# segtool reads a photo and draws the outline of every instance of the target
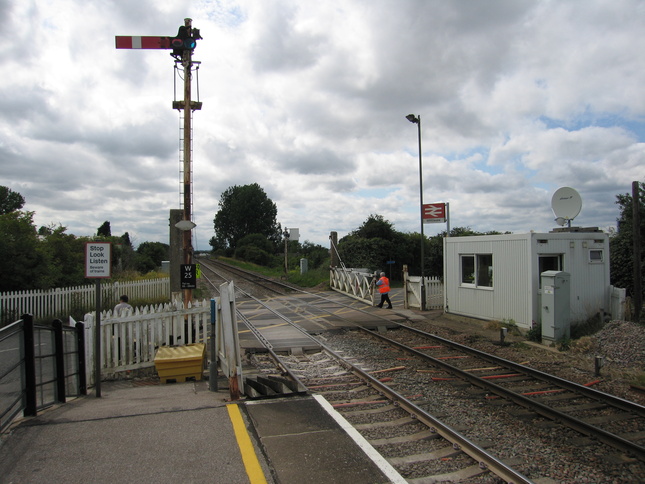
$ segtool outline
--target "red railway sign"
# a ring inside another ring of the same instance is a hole
[[[171,37],[151,36],[116,36],[115,39],[117,49],[173,49],[172,41],[176,38]]]
[[[424,204],[422,213],[423,223],[442,223],[446,222],[446,216],[445,203],[435,203],[431,204]]]

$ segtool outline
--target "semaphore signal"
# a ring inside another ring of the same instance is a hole
[[[173,108],[183,112],[183,216],[183,220],[192,223],[192,200],[191,189],[192,181],[191,176],[192,132],[191,128],[192,112],[201,109],[202,102],[191,101],[191,88],[193,65],[200,63],[192,61],[192,54],[197,44],[197,40],[202,39],[199,29],[192,28],[192,19],[186,18],[183,26],[179,27],[177,35],[173,37],[165,36],[116,36],[115,43],[117,49],[163,49],[172,50],[171,55],[184,67],[184,101],[173,101]],[[183,230],[183,264],[192,264],[193,255],[192,236],[192,230]],[[192,290],[187,288],[184,292],[184,300],[185,304],[192,300]]]

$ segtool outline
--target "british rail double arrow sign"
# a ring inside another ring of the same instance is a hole
[[[422,213],[423,223],[442,223],[446,222],[446,216],[445,203],[435,203],[431,204],[424,204]]]

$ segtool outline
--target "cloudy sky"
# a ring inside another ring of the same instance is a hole
[[[556,226],[550,200],[558,187],[574,187],[584,202],[574,226],[616,227],[616,194],[631,192],[631,181],[645,181],[645,4],[639,0],[315,0],[0,0],[4,48],[0,53],[0,183],[23,195],[37,225],[63,224],[73,235],[92,235],[104,221],[110,220],[113,236],[128,232],[133,242],[168,241],[168,213],[180,205],[179,118],[171,103],[184,97],[169,50],[115,50],[115,35],[174,36],[186,16],[202,34],[192,59],[199,61],[199,98],[204,108],[194,114],[194,213],[196,250],[208,249],[221,192],[232,186],[258,183],[277,206],[281,226],[300,228],[301,239],[327,246],[330,230],[341,236],[359,227],[370,214],[380,214],[402,232],[419,232],[419,167],[417,127],[404,118],[409,113],[421,115],[424,203],[450,202],[451,227],[515,232],[548,231]],[[424,232],[430,236],[446,229],[446,224],[427,224]]]

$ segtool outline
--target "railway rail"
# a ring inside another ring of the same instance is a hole
[[[374,333],[374,337],[418,357],[444,372],[480,387],[486,392],[516,403],[542,416],[546,417],[645,461],[645,406],[533,369],[527,366],[503,359],[402,324],[397,330],[388,332],[390,337]],[[439,380],[445,377],[437,376]]]
[[[387,353],[383,345],[397,349],[394,353],[405,352],[404,370],[392,372],[385,383],[367,374],[358,376],[362,370],[343,359],[323,343],[325,358],[333,358],[343,369],[337,382],[327,377],[305,379],[304,384],[311,390],[323,393],[328,400],[340,399],[339,408],[354,407],[348,416],[358,420],[357,426],[373,436],[379,427],[387,428],[391,425],[405,427],[408,418],[416,425],[422,424],[438,433],[443,424],[423,408],[423,402],[431,400],[421,392],[409,399],[393,388],[409,386],[405,382],[415,378],[428,388],[456,388],[463,393],[465,384],[474,385],[477,390],[471,390],[470,400],[488,404],[492,407],[519,405],[534,415],[530,418],[544,417],[558,425],[564,425],[592,438],[585,445],[601,442],[615,448],[628,455],[644,461],[645,407],[532,369],[528,366],[507,361],[402,324],[397,324],[386,333],[360,328],[351,317],[346,316],[348,325],[359,328],[363,339],[378,340],[382,353]],[[502,474],[506,465],[501,462],[502,472],[497,474],[495,459],[492,464],[479,454],[483,449],[457,432],[459,436],[450,444],[460,451],[472,448],[460,441],[462,437],[473,445],[471,453],[466,452],[476,463],[456,469],[449,469],[463,459],[445,450],[437,451],[419,450],[409,437],[401,435],[395,448],[417,448],[406,456],[392,456],[390,460],[402,466],[402,472],[412,482],[431,482],[441,475],[466,476],[469,471],[476,475],[473,465],[489,470],[505,482],[531,482],[520,474],[512,477]],[[265,281],[261,287],[276,294],[299,292],[307,294],[305,298],[281,298],[282,307],[296,310],[301,316],[305,311],[313,318],[344,319],[330,305],[330,299],[303,291],[273,280],[269,290]],[[275,355],[296,376],[303,361],[311,365],[312,357],[308,355],[291,356]],[[374,419],[376,415],[389,415],[389,422],[400,422],[394,424],[382,422],[360,422],[364,418]],[[337,397],[344,392],[356,396],[358,391],[374,391],[377,397],[363,395],[359,398]],[[369,312],[371,319],[382,320],[381,328],[392,327],[392,321]],[[414,417],[391,417],[404,410]],[[506,409],[508,415],[516,413],[522,418],[527,418],[519,411]],[[416,476],[421,468],[430,472],[425,476]],[[436,466],[437,458],[441,462],[450,462],[449,466]],[[428,455],[433,464],[420,464]],[[351,374],[356,381],[342,381]],[[364,359],[374,365],[378,358]],[[381,447],[381,439],[371,438]],[[415,415],[415,410],[421,410],[423,416]],[[446,425],[447,432],[455,430]],[[256,363],[261,355],[254,355]],[[374,404],[373,398],[382,400]],[[381,371],[390,367],[373,370]]]

